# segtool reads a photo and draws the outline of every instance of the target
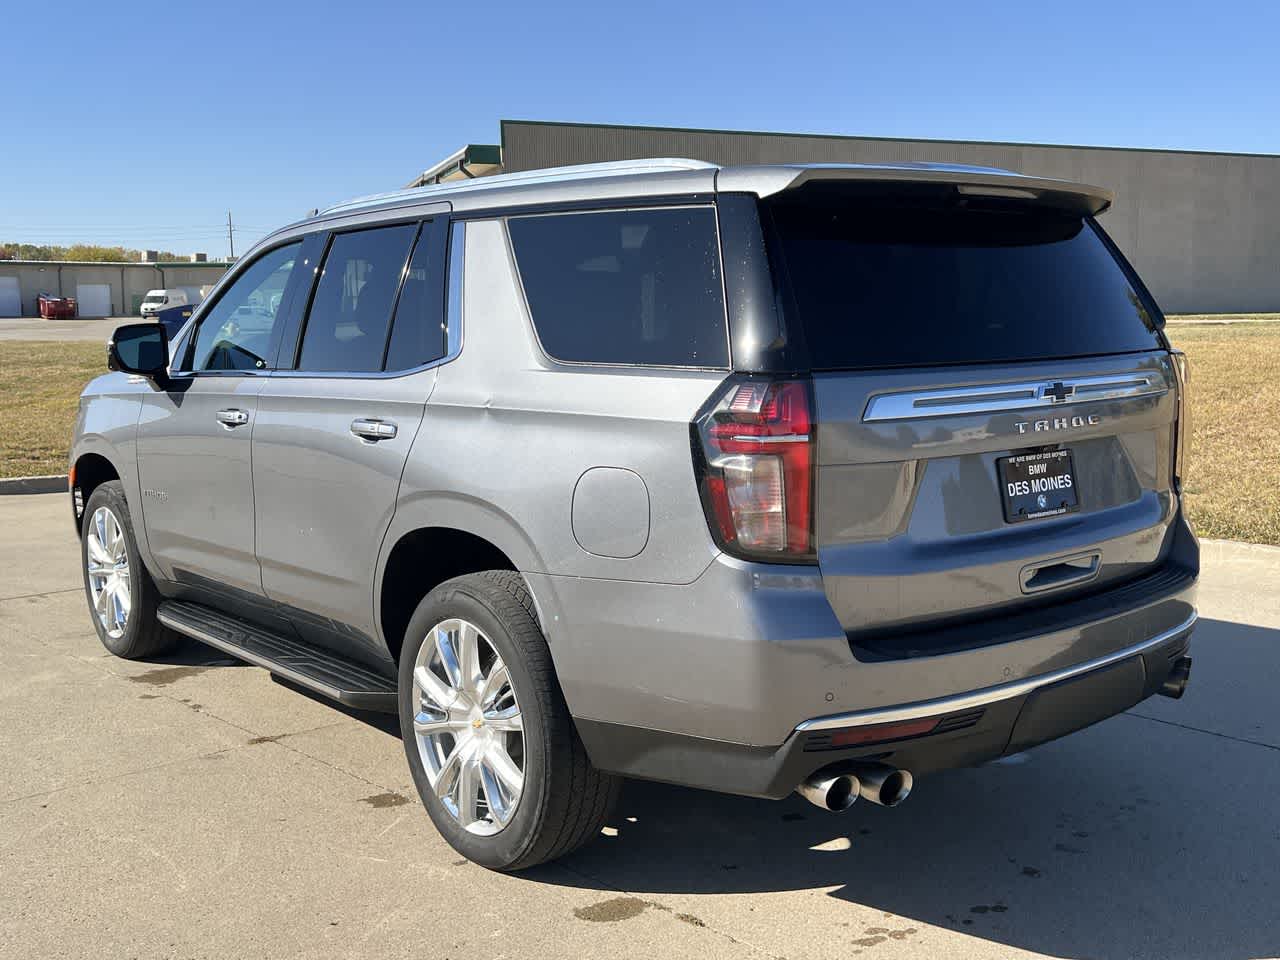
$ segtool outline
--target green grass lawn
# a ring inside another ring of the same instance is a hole
[[[104,346],[98,342],[0,341],[0,478],[62,474],[67,470],[67,457],[80,393],[85,383],[106,371]]]
[[[1280,545],[1280,362],[1280,324],[1179,324],[1168,327],[1171,340],[1188,354],[1191,362],[1191,441],[1187,503],[1197,531],[1204,536]],[[105,371],[105,349],[98,343],[0,341],[0,456],[0,476],[11,477],[63,473],[79,395],[84,383]]]
[[[1280,545],[1280,389],[1280,324],[1240,324],[1232,325],[1171,325],[1166,329],[1173,344],[1186,352],[1190,361],[1191,442],[1187,486],[1187,503],[1195,528],[1201,536]]]
[[[1280,313],[1254,313],[1250,314],[1167,314],[1167,319],[1174,322],[1205,323],[1221,324],[1225,322],[1235,323],[1252,321],[1273,322],[1280,322]]]

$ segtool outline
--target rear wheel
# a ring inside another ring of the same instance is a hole
[[[456,850],[482,866],[509,871],[522,869],[568,854],[598,834],[616,798],[619,780],[592,768],[562,697],[547,647],[522,578],[511,571],[493,571],[456,578],[437,587],[421,602],[408,627],[400,665],[400,718],[407,758],[419,793],[437,829]]]
[[[128,507],[120,481],[109,481],[97,486],[86,505],[82,528],[82,564],[89,607],[101,642],[112,653],[123,658],[134,659],[156,656],[172,649],[178,637],[157,621],[156,611],[161,598],[139,557]]]

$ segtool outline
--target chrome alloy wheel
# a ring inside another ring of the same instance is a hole
[[[127,547],[124,534],[118,519],[108,507],[99,507],[91,517],[86,534],[88,580],[93,607],[108,636],[113,639],[121,638],[127,625],[131,607],[131,581]]]
[[[523,790],[525,753],[521,713],[507,668],[493,644],[470,622],[451,618],[431,628],[417,655],[413,675],[414,737],[432,790],[462,827],[474,834],[486,836],[500,832],[511,820]]]

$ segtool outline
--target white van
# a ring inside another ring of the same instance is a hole
[[[199,304],[203,297],[202,288],[194,286],[179,287],[162,289],[155,289],[148,291],[141,304],[141,316],[145,319],[150,319],[157,313],[163,310],[178,306]]]

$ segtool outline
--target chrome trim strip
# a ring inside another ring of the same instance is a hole
[[[446,277],[447,295],[445,320],[447,347],[445,362],[450,361],[460,355],[463,335],[463,303],[466,226],[465,221],[452,221],[449,228],[447,260],[446,268],[448,272]]]
[[[334,700],[340,700],[342,691],[310,676],[296,671],[281,663],[259,655],[204,631],[168,614],[163,609],[157,613],[157,619],[166,626],[246,662],[253,664]]]
[[[731,440],[738,442],[764,444],[787,443],[807,443],[811,437],[807,434],[801,435],[791,434],[787,435],[761,436],[745,435],[732,436]]]
[[[1193,630],[1199,615],[1194,612],[1181,624],[1154,637],[1098,658],[1048,673],[971,692],[898,706],[874,709],[816,718],[801,723],[794,730],[799,733],[904,721],[966,710],[1031,693],[1039,688],[1119,662],[1175,639]]]
[[[1045,408],[1064,408],[1076,403],[1146,396],[1158,396],[1168,392],[1168,383],[1151,372],[1127,373],[1078,378],[1051,379],[969,387],[888,393],[870,398],[862,419],[866,423],[932,417]],[[1054,399],[1052,388],[1056,385],[1070,389],[1073,395],[1064,400]]]

